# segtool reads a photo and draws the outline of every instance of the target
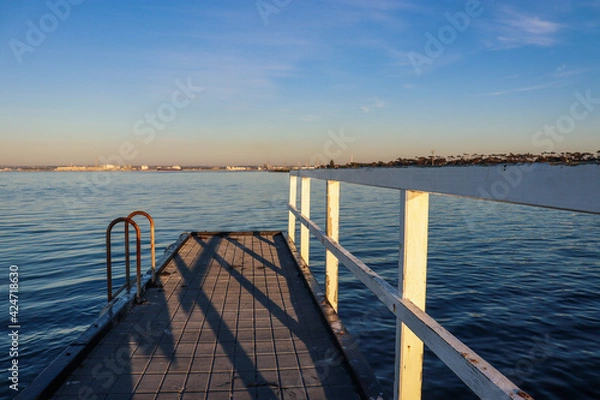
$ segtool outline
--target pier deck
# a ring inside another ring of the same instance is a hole
[[[340,353],[338,342],[323,316],[283,235],[275,232],[192,234],[158,275],[160,287],[151,287],[144,293],[145,302],[133,307],[122,320],[108,332],[54,394],[54,399],[301,399],[352,399],[365,397],[358,379]]]

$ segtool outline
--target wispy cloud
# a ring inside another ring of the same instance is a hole
[[[313,114],[309,114],[301,117],[300,118],[301,121],[306,122],[314,122],[320,120],[321,118],[320,116]]]
[[[384,101],[376,97],[374,97],[370,99],[370,104],[361,106],[361,109],[363,113],[368,113],[374,108],[384,108],[386,104],[385,103]]]
[[[499,11],[499,15],[494,23],[488,27],[494,38],[488,44],[495,49],[507,49],[528,46],[536,46],[545,47],[557,44],[560,40],[558,34],[563,27],[562,24],[548,20],[538,16],[529,15],[507,8]]]
[[[402,12],[406,11],[413,12],[422,10],[424,7],[417,2],[410,0],[328,0],[327,3],[332,3],[331,6],[338,9],[338,13],[335,19],[335,23],[350,24],[360,26],[366,21],[385,23],[387,27],[404,28],[408,25],[403,19],[407,16]]]
[[[485,96],[500,96],[515,93],[532,91],[545,89],[558,86],[555,82],[551,82],[545,84],[529,86],[525,87],[515,88],[501,91],[491,92],[483,94]]]
[[[591,68],[571,68],[567,67],[567,65],[563,63],[563,64],[556,68],[556,69],[552,75],[553,76],[559,78],[564,78],[573,76],[583,74],[592,70]]]
[[[420,7],[415,3],[411,1],[387,0],[330,0],[330,2],[345,5],[343,6],[352,7],[365,8],[375,10],[383,10],[412,9],[416,9]]]

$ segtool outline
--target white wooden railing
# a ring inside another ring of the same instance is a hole
[[[295,243],[296,220],[300,222],[300,253],[304,262],[309,266],[310,232],[322,243],[326,250],[325,275],[325,296],[336,311],[338,303],[338,260],[343,264],[379,298],[397,318],[394,399],[421,399],[423,352],[424,343],[481,399],[531,399],[528,395],[439,324],[425,312],[429,193],[442,194],[560,209],[596,214],[600,214],[600,165],[554,166],[542,164],[486,167],[388,168],[293,170],[290,174],[288,237]],[[400,190],[400,205],[399,278],[397,290],[338,243],[339,235],[340,182],[345,182]],[[310,188],[311,178],[327,180],[325,232],[310,219]],[[300,211],[297,207],[298,177],[301,178]]]

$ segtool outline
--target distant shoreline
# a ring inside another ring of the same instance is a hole
[[[549,152],[545,152],[536,155],[528,153],[524,154],[495,154],[489,155],[471,154],[473,155],[465,154],[458,156],[438,156],[432,155],[428,157],[424,156],[412,158],[399,158],[393,161],[384,162],[382,161],[366,163],[361,163],[353,162],[343,165],[339,165],[332,162],[326,168],[350,168],[373,167],[407,167],[411,166],[418,167],[468,166],[472,166],[476,165],[483,166],[528,164],[539,163],[555,165],[570,165],[593,164],[600,164],[600,150],[595,154],[588,152],[565,152],[561,153]]]
[[[382,161],[362,163],[358,162],[352,162],[345,164],[339,164],[332,160],[325,165],[298,167],[263,165],[265,166],[178,166],[116,166],[112,165],[94,166],[0,166],[0,172],[209,172],[213,171],[230,172],[288,172],[293,169],[310,168],[314,169],[319,168],[407,167],[475,166],[510,165],[539,163],[555,165],[565,165],[600,164],[600,150],[595,154],[588,152],[565,152],[561,153],[547,152],[538,155],[530,154],[503,154],[481,155],[477,154],[456,156],[421,156],[413,158],[399,158],[395,160],[386,162]]]
[[[138,167],[122,167],[106,169],[105,168],[81,166],[67,167],[45,166],[29,166],[7,167],[0,166],[0,172],[55,172],[59,173],[80,172],[133,172],[148,173],[146,172],[157,173],[202,172],[273,172],[277,170],[269,170],[262,168],[258,168],[248,167],[244,169],[228,169],[225,167],[209,167],[205,168],[189,167],[182,167],[179,169],[171,169],[164,167],[163,168],[157,167],[145,169]]]

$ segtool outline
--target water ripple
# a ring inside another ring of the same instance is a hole
[[[600,218],[595,216],[431,195],[427,311],[445,327],[536,398],[600,399],[598,376],[600,369],[600,297],[597,293],[600,286]],[[245,230],[256,229],[285,230],[287,226],[287,175],[260,173],[111,174],[110,182],[95,192],[90,192],[80,183],[95,177],[90,173],[17,173],[0,175],[0,219],[0,259],[4,267],[17,263],[21,272],[20,315],[23,324],[22,359],[27,361],[20,373],[24,386],[36,376],[56,355],[94,320],[106,300],[104,230],[110,220],[140,208],[150,212],[157,221],[157,252],[158,256],[185,230]],[[399,192],[342,184],[340,242],[394,286],[398,279]],[[390,395],[393,381],[395,318],[368,290],[343,267],[340,271],[340,314]],[[425,352],[423,398],[474,398],[473,394],[429,351]],[[324,228],[325,185],[315,181],[312,190],[312,214],[316,222]],[[318,240],[311,241],[311,263],[317,277],[323,282],[324,251]],[[122,278],[122,246],[115,245],[116,276]],[[0,285],[0,296],[6,297],[7,285]],[[6,354],[0,353],[2,366],[9,361]],[[3,335],[0,347],[7,349],[7,338]],[[0,397],[7,395],[5,384],[0,390]],[[146,221],[139,222],[147,235]]]

